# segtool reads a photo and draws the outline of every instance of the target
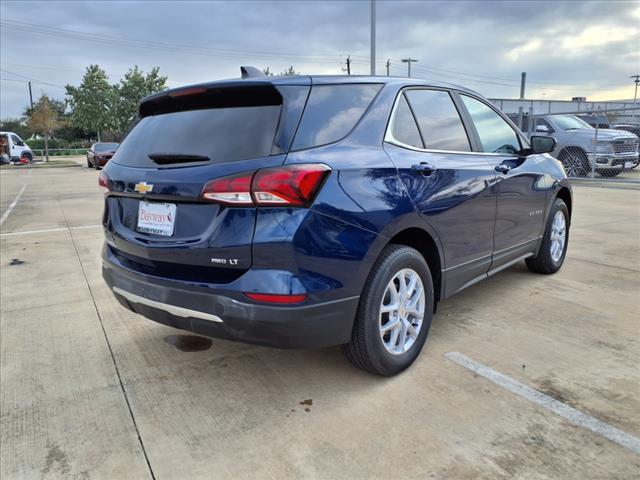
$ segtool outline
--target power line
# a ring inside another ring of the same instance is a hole
[[[65,86],[53,84],[36,79],[32,77],[27,76],[10,71],[6,70],[7,69],[0,68],[0,72],[1,71],[21,78],[25,80],[5,79],[2,80],[9,81],[18,81],[25,84],[24,80],[30,81],[35,84],[44,85],[50,86],[58,88],[65,89]]]
[[[457,79],[464,82],[480,84],[485,84],[519,88],[519,82],[514,80],[513,83],[497,82],[493,81],[459,77],[455,75],[449,75],[447,80],[443,80],[439,76],[437,80],[448,81],[452,78]],[[586,85],[577,85],[573,88],[553,87],[551,83],[544,85],[550,85],[543,89],[554,91],[565,91],[574,92],[577,90],[602,91],[610,91],[609,87],[605,89],[601,88],[593,88]],[[412,68],[419,72],[423,72],[429,75],[435,75],[429,70],[435,70],[435,67],[428,67],[416,66]],[[540,82],[532,82],[528,81],[529,84],[536,84]],[[436,73],[437,76],[442,74]],[[568,84],[560,84],[565,86]]]
[[[302,53],[286,52],[259,52],[205,47],[199,46],[131,39],[100,34],[84,32],[28,23],[19,21],[2,19],[0,23],[4,28],[14,30],[46,35],[90,41],[115,46],[120,46],[176,52],[198,55],[231,57],[235,58],[239,55],[251,58],[275,61],[295,61],[317,63],[335,63],[340,60],[338,55],[311,55]]]
[[[238,55],[261,60],[285,62],[294,61],[309,63],[340,64],[340,57],[326,54],[320,55],[314,55],[292,52],[282,52],[248,51],[205,47],[189,45],[131,39],[100,34],[64,29],[14,20],[2,19],[0,25],[7,29],[66,38],[71,38],[111,45],[191,54],[197,55],[231,57],[236,59]],[[457,78],[465,82],[512,87],[518,87],[518,81],[511,79],[464,72],[434,67],[411,66],[418,72],[440,75],[447,73],[449,78]],[[561,88],[573,85],[569,84],[556,84],[552,82],[541,82],[529,81],[530,85],[549,85],[549,90],[560,91],[574,91],[578,89],[587,89],[593,91],[606,91],[610,89],[599,89],[576,85],[571,88]],[[351,55],[351,64],[363,65],[369,62],[369,57],[356,55]],[[553,85],[562,85],[559,88]]]

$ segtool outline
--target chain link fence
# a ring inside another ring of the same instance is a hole
[[[580,111],[540,114],[525,114],[522,118],[520,128],[529,137],[533,135],[553,136],[557,140],[558,144],[552,155],[561,162],[568,177],[588,179],[616,179],[640,182],[639,154],[640,116],[640,107],[614,110],[599,110],[590,112]],[[616,117],[623,114],[626,121],[624,124],[616,121]],[[517,115],[509,115],[516,124],[521,122]]]

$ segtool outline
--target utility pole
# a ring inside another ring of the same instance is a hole
[[[407,63],[408,65],[408,76],[410,79],[411,75],[411,63],[416,62],[419,60],[411,58],[406,58],[401,60],[403,63]]]
[[[33,109],[33,102],[32,89],[32,85],[30,80],[28,83],[29,89],[30,101],[31,109]]]
[[[526,73],[527,72],[522,72],[521,75],[520,98],[520,100],[524,100],[525,96]],[[521,131],[523,127],[523,116],[524,118],[523,110],[523,106],[521,105],[518,110],[518,126]]]
[[[370,31],[371,35],[370,46],[371,44],[370,61],[370,75],[375,77],[376,71],[376,42],[375,44],[376,36],[376,11],[375,0],[371,0],[371,14],[370,18],[371,22]]]
[[[350,68],[351,60],[349,55],[346,59],[346,67],[348,68],[342,70],[347,72],[347,75],[351,75],[351,71]]]
[[[634,78],[635,87],[634,98],[634,106],[637,106],[637,100],[638,86],[640,82],[640,74],[637,74],[630,76],[630,78]],[[633,118],[635,119],[636,114],[636,110],[633,110],[632,117]]]
[[[388,59],[386,63],[386,73],[387,77],[390,76],[390,59]]]

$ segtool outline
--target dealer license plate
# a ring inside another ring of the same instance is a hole
[[[172,236],[174,231],[175,218],[176,214],[176,205],[168,203],[149,203],[142,201],[139,204],[137,231],[147,233],[165,236]]]

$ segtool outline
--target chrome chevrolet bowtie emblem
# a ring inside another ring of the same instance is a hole
[[[136,184],[135,183],[134,189],[135,191],[143,194],[146,193],[151,192],[153,189],[153,184],[148,184],[145,182],[140,182]]]

